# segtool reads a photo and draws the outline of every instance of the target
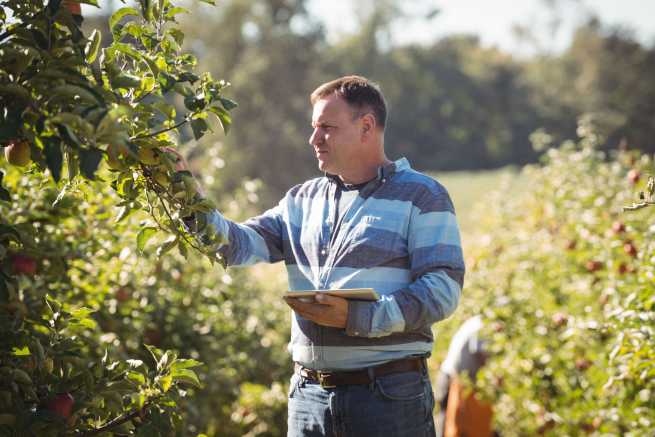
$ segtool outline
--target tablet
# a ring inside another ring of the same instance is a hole
[[[324,293],[352,300],[358,300],[377,301],[380,297],[378,293],[372,288],[358,288],[356,289],[338,289],[316,290],[308,290],[288,291],[285,295],[285,297],[298,298],[312,298],[318,293]]]

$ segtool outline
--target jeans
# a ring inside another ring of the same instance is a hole
[[[289,393],[288,412],[288,437],[313,436],[352,437],[372,437],[376,436],[393,437],[433,437],[435,433],[433,417],[434,398],[427,370],[388,374],[376,378],[373,383],[365,385],[345,385],[332,388],[322,388],[319,383],[305,379],[296,373],[291,377]]]

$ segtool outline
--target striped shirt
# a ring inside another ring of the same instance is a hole
[[[286,262],[289,290],[322,289],[373,288],[382,296],[377,302],[349,301],[348,325],[343,329],[321,326],[292,312],[292,329],[289,350],[294,361],[306,367],[319,370],[357,369],[411,356],[429,356],[433,346],[432,324],[449,316],[458,304],[465,271],[458,227],[452,202],[445,188],[435,180],[412,169],[406,159],[402,159],[378,169],[377,177],[363,186],[343,214],[337,214],[339,179],[331,175],[310,180],[289,190],[277,206],[240,224],[227,220],[218,211],[199,217],[191,228],[202,241],[203,228],[209,223],[228,243],[218,249],[231,266],[250,265],[259,262]]]

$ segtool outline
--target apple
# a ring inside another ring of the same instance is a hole
[[[79,2],[72,0],[63,0],[61,4],[64,8],[68,9],[72,15],[76,15],[81,16],[81,6]]]
[[[618,268],[618,273],[622,275],[628,272],[628,267],[625,263],[621,263]]]
[[[123,147],[111,144],[107,148],[107,163],[110,168],[116,170],[121,170],[125,168],[125,164],[122,160],[127,156],[127,152],[125,151]]]
[[[162,187],[167,188],[170,186],[171,182],[169,177],[167,173],[161,169],[157,169],[153,171],[152,176],[153,180]]]
[[[624,232],[625,232],[625,225],[621,222],[619,221],[617,221],[612,224],[612,230],[614,233],[615,234],[620,234]]]
[[[590,366],[591,367],[592,362],[584,358],[577,358],[575,362],[575,368],[581,371],[587,370]]]
[[[137,154],[140,162],[147,165],[154,165],[158,164],[160,160],[157,151],[149,148],[140,147]]]
[[[637,255],[637,249],[632,242],[626,242],[623,247],[626,254],[632,257],[636,257]]]
[[[124,302],[130,299],[130,294],[129,292],[125,287],[121,287],[116,291],[115,296],[116,300],[119,302]]]
[[[73,396],[69,393],[65,393],[63,394],[58,394],[47,403],[46,408],[50,411],[62,417],[67,419],[71,416],[72,410],[74,404],[74,400]]]
[[[29,144],[23,140],[12,140],[5,148],[5,156],[8,162],[13,165],[20,167],[23,167],[27,165],[31,162],[31,153]]]
[[[555,313],[552,317],[552,322],[553,322],[555,326],[559,327],[565,325],[568,321],[568,317],[565,313],[557,312],[559,313]]]
[[[639,170],[637,169],[632,169],[628,172],[627,176],[628,180],[633,184],[635,184],[640,180],[641,174]]]
[[[36,261],[32,258],[26,255],[16,254],[11,258],[11,262],[13,270],[16,274],[33,275],[37,272],[37,265]]]
[[[50,374],[53,372],[54,368],[54,362],[52,358],[48,357],[44,360],[42,365],[44,370],[49,374]]]
[[[590,272],[595,272],[599,270],[603,267],[603,263],[600,261],[594,260],[590,260],[585,263],[585,265],[586,269]]]

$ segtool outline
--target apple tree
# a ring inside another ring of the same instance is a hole
[[[184,256],[192,246],[211,260],[221,262],[214,249],[217,240],[200,247],[184,231],[178,217],[213,206],[198,193],[190,174],[175,171],[174,160],[164,149],[176,147],[176,131],[187,124],[198,139],[212,127],[208,116],[214,116],[226,132],[231,122],[229,112],[236,104],[222,95],[228,83],[194,73],[195,57],[180,50],[184,35],[176,26],[175,16],[186,11],[168,1],[139,1],[138,8],[122,7],[109,20],[114,42],[103,48],[98,30],[84,36],[80,26],[82,19],[78,2],[9,0],[0,5],[0,141],[6,161],[0,170],[0,346],[0,435],[147,435],[170,434],[181,422],[176,403],[192,387],[200,387],[196,360],[178,358],[176,352],[157,349],[153,332],[144,327],[142,341],[150,344],[139,357],[116,356],[110,337],[97,334],[103,329],[97,314],[111,289],[117,302],[127,298],[110,268],[126,243],[120,238],[131,234],[139,252],[159,233],[159,256],[175,248]],[[140,210],[150,218],[135,226],[129,216]],[[176,95],[183,100],[185,109],[180,115],[172,102]],[[112,171],[98,173],[103,161]]]

